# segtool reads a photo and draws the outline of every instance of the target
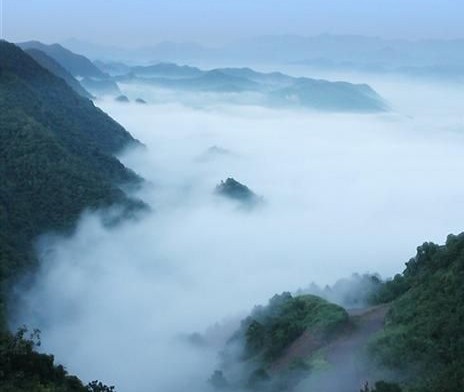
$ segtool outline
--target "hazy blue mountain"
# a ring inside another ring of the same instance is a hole
[[[36,49],[28,49],[24,51],[30,55],[33,59],[43,67],[52,73],[56,76],[62,79],[76,92],[80,95],[84,97],[89,99],[93,98],[91,94],[83,88],[81,84],[65,69],[58,63],[52,58],[41,51]]]
[[[110,78],[102,79],[86,77],[80,81],[81,85],[93,94],[97,96],[111,95],[114,96],[121,94],[119,87],[115,81]]]
[[[45,53],[56,61],[75,77],[87,77],[103,79],[108,76],[104,73],[93,64],[90,60],[83,56],[72,52],[69,50],[58,44],[47,45],[37,41],[28,41],[17,45],[24,49],[37,49]]]
[[[250,208],[254,207],[263,202],[262,198],[254,193],[250,188],[234,179],[235,178],[227,178],[226,181],[222,181],[217,185],[215,189],[215,193],[220,196],[233,200],[242,204],[242,206]]]
[[[255,71],[250,68],[220,68],[221,72],[224,74],[235,77],[239,77],[248,79],[258,83],[261,83],[279,86],[284,86],[292,83],[294,78],[279,72],[263,73]]]
[[[200,77],[193,79],[186,79],[182,84],[188,88],[195,89],[199,89],[207,91],[230,92],[238,92],[259,90],[261,86],[257,83],[245,78],[236,76],[228,75],[224,73],[219,69],[204,72]]]
[[[365,84],[355,84],[344,82],[330,82],[323,80],[318,80],[303,78],[299,78],[290,86],[270,92],[270,97],[271,103],[280,106],[297,106],[314,108],[319,110],[375,112],[387,110],[387,105],[377,93],[369,86]]]
[[[223,74],[220,69],[208,71],[202,71],[198,70],[198,77],[188,78],[177,77],[178,73],[175,67],[170,74],[169,72],[169,77],[138,77],[133,73],[123,76],[114,79],[122,82],[137,82],[148,83],[152,85],[168,89],[213,92],[233,92],[256,91],[262,89],[259,84],[247,79]]]
[[[441,78],[462,78],[464,63],[464,39],[446,40],[420,40],[386,39],[353,35],[341,35],[324,34],[310,37],[294,35],[272,35],[239,40],[217,48],[210,48],[192,43],[180,43],[164,42],[151,47],[128,49],[99,46],[81,42],[70,47],[93,58],[118,60],[128,62],[135,61],[140,63],[149,62],[203,63],[236,65],[251,64],[270,64],[274,65],[291,64],[305,65],[312,68],[327,70],[344,70],[381,73],[386,72],[411,76]]]
[[[121,62],[109,61],[107,62],[99,60],[95,60],[94,63],[101,71],[112,76],[114,76],[123,75],[131,72],[131,67]]]
[[[177,42],[165,41],[149,46],[128,48],[105,45],[101,45],[76,39],[69,39],[62,42],[64,46],[77,53],[81,53],[94,60],[111,61],[120,61],[131,64],[134,63],[180,62],[190,62],[196,59],[211,58],[211,54],[216,52],[214,48],[209,48],[194,42]]]
[[[114,80],[126,83],[144,83],[166,89],[222,93],[230,93],[253,92],[258,96],[258,104],[270,105],[276,107],[297,107],[336,111],[347,111],[370,112],[383,111],[388,109],[387,105],[379,95],[368,85],[361,85],[344,82],[333,82],[304,78],[295,78],[278,72],[266,73],[257,72],[249,68],[220,68],[207,71],[198,68],[171,64],[161,64],[148,67],[131,67],[131,72],[125,75],[115,77]]]
[[[19,44],[21,48],[28,50],[32,49],[41,51],[54,60],[72,75],[79,78],[79,82],[83,88],[95,96],[110,95],[116,95],[121,94],[118,85],[112,80],[108,74],[102,71],[86,57],[74,53],[58,44],[46,45],[37,41],[32,41]]]
[[[159,63],[159,64],[147,66],[136,66],[130,68],[130,72],[137,76],[150,77],[161,78],[176,79],[193,78],[197,77],[202,76],[205,72],[195,67],[185,66],[187,65],[182,66],[172,63]]]
[[[129,98],[125,95],[120,95],[115,98],[115,101],[122,103],[128,103],[130,102]]]

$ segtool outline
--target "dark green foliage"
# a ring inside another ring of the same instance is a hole
[[[44,126],[50,129],[53,134],[70,147],[77,142],[79,147],[88,147],[93,154],[103,153],[112,154],[117,152],[131,143],[135,142],[128,132],[94,105],[91,101],[78,96],[71,89],[62,79],[56,77],[44,69],[17,47],[2,40],[0,44],[0,104],[3,112],[16,108],[22,110],[23,114],[33,118]]]
[[[114,392],[115,390],[114,386],[107,386],[97,380],[95,381],[93,381],[87,385],[87,390],[90,392]]]
[[[70,73],[74,76],[86,77],[103,79],[109,76],[104,73],[87,58],[84,56],[74,53],[71,51],[58,44],[47,45],[37,41],[30,41],[28,42],[20,43],[19,46],[24,49],[34,49],[42,51],[57,62]]]
[[[37,49],[29,49],[25,51],[41,66],[49,71],[56,76],[62,79],[77,93],[83,97],[91,99],[92,95],[84,89],[81,85],[71,74],[52,58],[47,55],[43,52]]]
[[[403,292],[393,303],[387,319],[387,325],[384,332],[373,343],[371,349],[380,362],[390,367],[410,370],[410,384],[417,387],[420,391],[433,391],[452,392],[464,389],[464,233],[457,236],[449,236],[445,245],[441,246],[431,243],[425,243],[417,249],[417,255],[407,263],[402,276],[396,277],[391,285],[398,292]]]
[[[410,287],[409,281],[406,277],[401,274],[396,274],[393,279],[387,280],[377,287],[377,289],[369,295],[368,299],[371,304],[377,304],[388,303],[394,300],[406,292]]]
[[[77,218],[84,209],[108,206],[116,202],[131,208],[136,207],[115,184],[139,181],[138,177],[122,165],[112,154],[135,141],[122,127],[93,105],[90,100],[80,97],[63,81],[40,66],[19,48],[2,40],[0,46],[0,250],[1,320],[4,325],[4,298],[6,286],[6,279],[29,270],[34,263],[32,241],[38,235],[50,230],[70,229]]]
[[[394,383],[390,383],[382,381],[377,381],[373,389],[372,390],[366,382],[366,385],[359,391],[362,392],[402,392],[401,388],[398,384]]]
[[[15,46],[0,40],[0,323],[0,391],[31,392],[110,392],[115,389],[96,382],[86,387],[75,377],[69,376],[62,366],[55,365],[53,356],[36,353],[34,349],[37,342],[34,333],[26,339],[26,329],[21,329],[14,337],[5,330],[5,298],[9,284],[15,276],[34,271],[35,263],[33,241],[38,235],[51,230],[71,230],[82,210],[110,206],[117,202],[126,212],[142,207],[142,203],[128,199],[117,185],[139,182],[139,178],[112,156],[126,146],[137,143],[122,127],[93,105],[91,101],[76,94],[65,82],[37,64],[31,57]]]
[[[274,296],[266,307],[256,307],[250,316],[242,322],[241,333],[245,340],[245,349],[244,358],[250,358],[259,355],[267,362],[272,361],[279,357],[286,348],[307,329],[314,335],[327,336],[347,321],[348,316],[345,310],[318,297],[310,295],[298,296],[294,297],[289,293]]]
[[[46,392],[50,391],[57,392],[87,392],[89,391],[76,377],[68,375],[66,371],[62,366],[54,364],[54,358],[50,355],[40,354],[35,351],[35,347],[40,344],[39,336],[37,330],[28,336],[27,330],[24,328],[19,330],[16,335],[12,335],[5,333],[0,333],[0,391],[11,392]]]
[[[289,292],[285,292],[280,295],[275,295],[266,306],[255,307],[250,316],[243,320],[239,329],[229,340],[224,350],[221,354],[222,360],[221,368],[227,376],[229,389],[236,390],[250,389],[276,392],[291,390],[310,370],[304,360],[295,360],[277,372],[272,368],[288,347],[307,331],[317,343],[327,343],[337,330],[347,325],[349,317],[346,311],[338,305],[332,304],[321,298],[310,295],[292,296]]]
[[[232,178],[227,178],[227,180],[222,182],[216,186],[216,193],[222,196],[242,202],[249,204],[250,203],[257,203],[260,199],[257,195],[246,186]]]

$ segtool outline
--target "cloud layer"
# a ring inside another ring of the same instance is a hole
[[[110,229],[103,227],[99,214],[84,213],[75,236],[68,238],[46,236],[38,243],[42,264],[38,278],[23,297],[24,311],[16,317],[18,322],[42,329],[43,350],[53,353],[71,371],[87,380],[98,379],[117,385],[119,391],[181,391],[203,388],[216,363],[217,348],[244,312],[278,292],[305,287],[312,281],[325,285],[354,272],[378,272],[387,277],[399,271],[418,245],[426,240],[442,241],[447,233],[461,231],[464,220],[464,185],[461,180],[464,123],[457,105],[463,93],[438,87],[387,83],[376,85],[390,100],[399,112],[385,115],[348,115],[272,110],[250,106],[205,104],[204,97],[182,106],[175,97],[162,104],[138,105],[101,101],[99,105],[147,145],[147,149],[128,151],[122,156],[123,162],[148,180],[137,195],[152,205],[154,211],[138,221],[127,222]],[[232,176],[264,198],[265,204],[250,212],[213,194],[216,183]],[[207,331],[208,344],[192,344],[188,334]],[[141,95],[151,99],[159,92],[146,90],[125,92],[132,98]],[[230,153],[207,153],[213,145]]]

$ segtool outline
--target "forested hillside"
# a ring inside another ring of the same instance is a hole
[[[108,76],[104,73],[89,60],[84,56],[74,53],[71,51],[58,44],[49,45],[36,41],[30,41],[17,44],[23,49],[36,49],[45,53],[56,61],[74,76],[86,77],[103,79]]]
[[[43,68],[19,48],[4,41],[0,41],[0,266],[1,304],[0,357],[2,373],[0,390],[23,391],[82,391],[84,387],[79,381],[68,377],[63,368],[53,366],[53,358],[39,355],[33,351],[34,345],[22,335],[15,337],[6,332],[5,310],[8,287],[15,277],[32,270],[36,263],[33,250],[33,240],[39,235],[50,230],[70,230],[83,209],[109,206],[118,203],[128,211],[142,207],[142,203],[128,198],[118,185],[140,182],[140,178],[121,164],[113,155],[125,147],[138,144],[127,131],[100,110],[95,107],[91,101],[78,95],[62,80]]]
[[[62,79],[76,92],[83,97],[91,99],[92,95],[84,89],[81,85],[68,71],[52,58],[43,52],[37,49],[29,49],[24,51],[29,55],[41,66]]]
[[[375,357],[384,365],[401,371],[406,377],[405,384],[413,391],[427,391],[454,392],[464,390],[464,233],[457,236],[450,235],[443,246],[432,243],[425,243],[417,249],[417,255],[407,263],[404,272],[385,284],[377,299],[379,301],[388,301],[394,298],[387,320],[385,331],[373,342],[371,349]]]

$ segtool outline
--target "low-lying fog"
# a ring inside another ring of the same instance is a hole
[[[299,289],[314,281],[323,285],[356,272],[379,272],[384,278],[400,271],[417,246],[426,240],[443,241],[448,233],[462,231],[464,219],[464,118],[461,110],[464,92],[443,87],[399,83],[385,84],[372,85],[395,107],[395,113],[378,115],[336,114],[273,110],[250,106],[204,104],[202,97],[188,98],[190,105],[179,104],[179,98],[171,94],[167,104],[153,103],[158,92],[145,87],[139,91],[125,87],[130,98],[142,97],[153,104],[119,104],[109,99],[97,103],[148,147],[123,154],[122,161],[148,180],[138,195],[153,207],[153,212],[136,222],[128,221],[112,229],[104,229],[97,215],[84,214],[76,235],[67,239],[44,239],[40,247],[43,265],[37,281],[24,298],[25,306],[17,321],[42,330],[42,350],[56,354],[56,359],[85,380],[101,379],[124,392],[203,390],[216,364],[218,344],[235,326],[238,318],[258,303],[264,303],[275,293]],[[264,198],[265,203],[249,211],[213,194],[215,185],[231,176]],[[193,344],[188,334],[207,331],[211,345]],[[211,328],[219,321],[221,328]]]

